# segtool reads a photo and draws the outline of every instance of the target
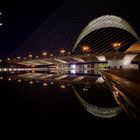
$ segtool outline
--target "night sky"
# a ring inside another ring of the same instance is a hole
[[[2,12],[2,16],[0,18],[0,22],[4,23],[2,27],[0,27],[0,56],[3,57],[10,55],[31,33],[49,16],[52,12],[56,10],[59,5],[64,1],[62,0],[48,0],[43,2],[43,0],[37,0],[35,1],[31,0],[27,0],[13,1],[11,2],[8,0],[3,3],[1,1],[0,6],[0,12]]]
[[[0,11],[2,12],[1,21],[3,22],[3,26],[0,29],[0,57],[6,57],[12,54],[14,56],[23,54],[24,55],[31,53],[36,54],[36,52],[40,53],[42,51],[46,49],[54,48],[51,53],[54,51],[58,50],[58,48],[67,46],[72,48],[79,34],[84,27],[92,20],[102,15],[111,14],[115,15],[120,16],[129,22],[136,31],[139,37],[140,35],[140,29],[139,27],[140,23],[140,19],[139,15],[140,11],[140,2],[133,1],[129,0],[130,1],[120,0],[122,1],[116,0],[114,1],[110,0],[106,1],[100,0],[56,0],[58,1],[53,0],[45,1],[46,2],[40,1],[27,1],[13,2],[15,1],[10,2],[6,2],[0,5]],[[38,31],[34,33],[39,26],[44,30],[42,31],[38,30]],[[134,40],[132,37],[132,44]],[[43,21],[45,23],[42,25]]]

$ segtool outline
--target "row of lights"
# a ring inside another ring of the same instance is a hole
[[[90,47],[88,46],[83,46],[82,48],[83,52],[89,53],[88,52],[90,51]],[[64,56],[66,52],[66,50],[64,49],[60,49],[60,54]],[[43,52],[42,55],[44,58],[48,56],[48,53],[47,52]],[[31,55],[30,53],[28,56],[29,59],[32,59],[33,57],[32,53]],[[19,56],[15,59],[13,60],[21,60],[21,57]],[[8,58],[7,57],[7,61],[10,61],[12,59]],[[38,57],[40,56],[35,56],[36,59],[40,58]],[[25,57],[22,59],[26,60],[28,58]],[[51,58],[53,55],[54,54],[50,54]],[[3,61],[1,60],[0,60],[1,63]],[[70,55],[70,51],[68,54]]]
[[[88,53],[92,50],[91,49],[89,45],[83,45],[82,47],[82,51],[87,54]],[[121,43],[117,42],[116,42],[112,44],[113,47],[116,51],[116,53],[121,46]],[[60,53],[63,57],[65,55],[66,51],[66,50],[62,48],[61,50],[60,48]],[[48,56],[48,53],[47,52],[43,52],[42,55],[44,58]],[[14,58],[15,62],[17,60],[19,60],[20,62],[21,58],[19,55],[15,60]],[[31,55],[30,53],[28,56],[29,59],[32,59],[33,57],[32,53]],[[7,57],[7,61],[10,61],[12,59],[8,58]],[[35,56],[36,59],[40,58],[38,57],[40,56]],[[25,57],[22,59],[26,60],[28,58]],[[51,58],[53,55],[54,54],[50,54]],[[68,54],[70,55],[70,51]],[[1,62],[2,62],[1,58],[0,61]]]
[[[61,89],[65,89],[66,88],[65,84],[61,84],[60,87]],[[48,86],[47,82],[43,82],[43,86],[46,86],[44,87]],[[35,83],[33,81],[29,81],[30,86],[31,85]],[[23,81],[20,79],[18,79],[17,82],[20,83]],[[8,81],[12,81],[12,79],[10,78],[8,78]],[[3,77],[1,75],[0,80],[3,80]],[[51,80],[50,84],[53,85],[54,84]],[[39,81],[36,81],[36,83],[39,83]],[[70,86],[70,85],[69,84],[69,86]]]
[[[33,57],[33,55],[31,54],[29,54],[28,57],[25,57],[22,59],[26,60],[27,58],[32,59]],[[48,56],[48,53],[47,52],[43,52],[42,55],[44,58]],[[63,56],[65,54],[65,50],[63,49],[61,49],[60,52]],[[20,62],[21,58],[19,55],[18,58],[17,56],[15,60],[14,58],[14,61],[19,60]],[[7,61],[10,61],[12,59],[8,58],[7,57]],[[36,59],[40,58],[38,57],[40,56],[35,56]],[[54,54],[50,54],[51,58],[53,55]],[[1,58],[0,61],[1,62],[2,62]]]
[[[84,92],[87,92],[89,90],[90,86],[87,87],[86,85],[83,89]],[[65,84],[61,84],[60,87],[61,89],[65,89],[66,88]],[[43,82],[43,86],[45,87],[48,86],[47,82]],[[31,80],[30,82],[29,80],[29,84],[32,85],[35,83]],[[17,82],[20,83],[23,81],[20,79],[18,79]],[[12,79],[10,78],[8,78],[8,81],[12,81]],[[54,84],[51,80],[50,84],[53,85]],[[0,80],[3,80],[3,77],[0,77]],[[36,83],[41,83],[38,81],[36,81]],[[71,84],[67,85],[70,86],[70,85]]]
[[[18,71],[35,71],[35,68],[0,68],[0,72],[5,72]]]

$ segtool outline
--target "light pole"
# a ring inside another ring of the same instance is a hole
[[[17,60],[20,61],[21,57],[19,56],[18,55]]]
[[[64,57],[65,52],[65,51],[66,50],[62,49],[61,48],[60,52]]]
[[[33,55],[32,57],[32,54],[30,54],[28,55],[29,59],[32,59]]]
[[[47,52],[43,52],[42,55],[44,58],[47,56]]]
[[[86,53],[86,54],[90,51],[90,47],[86,45],[84,46],[82,46],[82,51]]]
[[[7,61],[10,61],[12,59],[8,58],[7,57]]]
[[[115,50],[117,56],[118,49],[121,47],[121,43],[113,43],[112,45]]]

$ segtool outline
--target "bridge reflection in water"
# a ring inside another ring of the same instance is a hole
[[[118,105],[113,96],[113,95],[107,85],[103,78],[100,74],[100,72],[91,71],[87,73],[75,74],[66,73],[64,74],[59,73],[55,74],[53,73],[35,72],[25,73],[6,77],[7,80],[10,81],[16,80],[19,83],[23,82],[21,81],[27,82],[31,85],[36,84],[41,84],[48,87],[53,85],[54,86],[58,86],[62,89],[68,88],[67,87],[72,89],[78,100],[81,104],[88,112],[97,117],[105,118],[109,118],[117,116],[118,114],[122,112],[122,107],[119,105]]]
[[[18,91],[16,94],[13,92],[9,94],[11,102],[10,106],[11,112],[5,116],[14,115],[17,120],[17,128],[26,128],[26,132],[31,130],[27,127],[32,128],[33,133],[34,131],[45,130],[41,127],[46,127],[47,132],[55,133],[60,132],[69,133],[69,132],[78,134],[84,133],[88,134],[90,133],[99,131],[99,132],[107,130],[117,130],[119,125],[119,130],[123,131],[124,129],[130,130],[134,128],[133,126],[137,126],[138,122],[128,117],[126,112],[127,110],[122,106],[124,102],[118,102],[116,96],[111,90],[112,85],[108,85],[107,81],[104,79],[105,73],[103,77],[101,72],[97,72],[91,71],[88,73],[80,73],[76,74],[67,73],[63,74],[59,73],[31,72],[22,72],[8,73],[1,73],[0,79],[0,83],[6,80],[7,85],[6,88],[12,85],[12,89],[14,86],[14,91]],[[9,98],[5,100],[1,102],[5,105],[9,102]],[[126,107],[129,103],[125,103]]]
[[[110,74],[119,74],[123,78],[124,75],[121,73],[129,72],[129,76],[126,76],[134,79],[134,73],[139,72],[135,69],[132,75],[132,70],[116,70],[112,70],[96,71],[92,69],[85,70],[79,71],[80,70],[76,71],[73,72],[73,70],[64,72],[64,71],[51,72],[46,72],[43,68],[40,72],[38,68],[37,71],[33,68],[27,72],[23,71],[19,71],[17,75],[16,72],[10,71],[9,72],[8,76],[2,77],[1,75],[0,80],[4,78],[8,80],[8,81],[12,81],[14,80],[18,82],[18,83],[25,82],[29,84],[30,85],[35,85],[40,84],[44,86],[45,87],[50,88],[50,92],[52,86],[57,87],[61,89],[70,89],[75,95],[75,96],[79,102],[88,112],[97,117],[104,118],[109,118],[114,117],[120,114],[124,111],[132,118],[139,121],[139,104],[138,106],[139,101],[136,101],[140,98],[133,99],[128,92],[128,95],[125,89],[124,90],[125,84],[129,84],[127,89],[131,89],[131,84],[135,85],[136,88],[136,84],[126,79],[121,80],[121,78],[113,79],[117,77],[115,75],[110,77]],[[139,93],[139,89],[137,88],[135,89],[130,92],[134,91]],[[137,75],[136,78],[137,80]],[[121,82],[121,87],[120,85]]]

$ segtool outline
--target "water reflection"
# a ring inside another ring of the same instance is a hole
[[[72,87],[73,89],[77,97],[77,98],[84,108],[90,113],[98,117],[105,118],[109,118],[117,116],[122,110],[121,106],[114,107],[110,108],[100,107],[94,105],[88,102],[81,97],[73,85]],[[85,89],[86,92],[87,90],[87,88],[83,88]]]
[[[3,78],[9,81],[17,81],[17,83],[27,82],[29,85],[33,85],[36,86],[36,84],[40,84],[45,87],[50,89],[51,91],[52,86],[54,87],[58,86],[60,89],[64,90],[67,88],[72,89],[75,95],[80,103],[88,112],[97,117],[105,118],[109,118],[117,116],[122,110],[121,106],[119,106],[115,100],[113,95],[109,89],[106,83],[101,75],[98,75],[101,73],[96,74],[92,72],[88,73],[73,74],[67,73],[63,74],[59,73],[52,74],[54,73],[43,73],[45,72],[40,73],[35,72],[32,72],[28,73],[22,73],[10,75],[8,74],[3,77],[1,75],[0,79],[2,80]]]

